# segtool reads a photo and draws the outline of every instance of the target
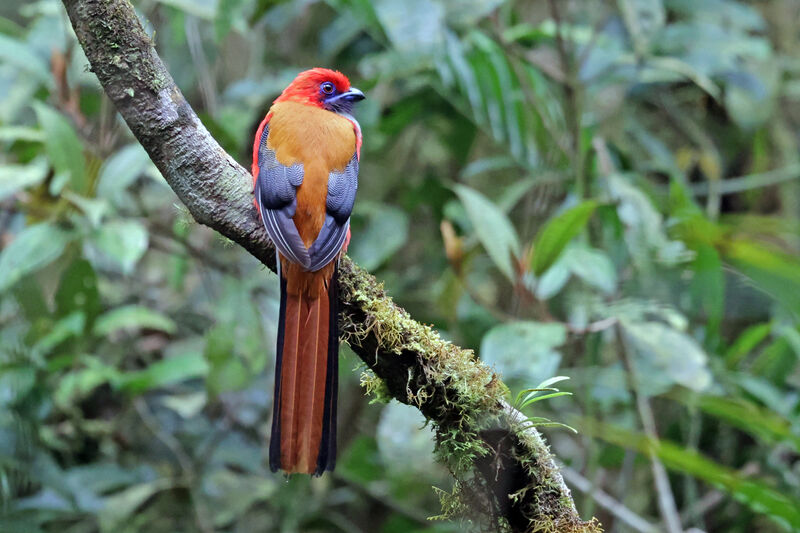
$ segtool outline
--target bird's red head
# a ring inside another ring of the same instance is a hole
[[[311,105],[339,113],[350,113],[355,102],[364,99],[364,94],[359,90],[350,86],[348,78],[340,72],[322,68],[315,68],[299,73],[274,102],[291,101]]]

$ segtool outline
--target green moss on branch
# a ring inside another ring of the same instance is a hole
[[[348,260],[341,265],[341,294],[345,309],[341,326],[343,337],[357,353],[376,354],[363,359],[371,371],[363,381],[369,393],[384,401],[389,396],[420,409],[436,429],[437,455],[458,480],[453,492],[439,491],[443,509],[441,517],[452,518],[475,508],[487,510],[485,517],[504,516],[503,525],[514,531],[549,531],[586,532],[601,531],[598,523],[581,521],[547,446],[535,430],[524,425],[522,416],[505,402],[508,390],[495,373],[472,353],[440,338],[433,328],[415,321],[386,295],[381,283]],[[502,483],[491,483],[500,478],[508,478]],[[494,491],[497,502],[489,497]],[[476,469],[484,475],[476,475]]]

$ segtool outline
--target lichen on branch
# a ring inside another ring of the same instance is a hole
[[[376,279],[345,257],[340,266],[342,337],[375,375],[366,379],[382,400],[390,397],[418,408],[436,428],[437,456],[457,478],[454,492],[443,494],[443,513],[449,517],[468,506],[483,512],[481,521],[494,529],[513,531],[593,532],[602,530],[596,521],[582,522],[554,461],[539,432],[523,423],[524,417],[505,402],[507,389],[496,374],[472,353],[440,338],[433,328],[415,321],[388,297]],[[253,209],[250,176],[209,134],[176,86],[127,0],[63,0],[74,30],[104,90],[175,193],[196,220],[242,246],[266,265],[274,269],[274,251]]]

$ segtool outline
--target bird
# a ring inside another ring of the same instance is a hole
[[[361,127],[352,114],[355,103],[365,98],[363,91],[351,86],[348,78],[340,72],[323,68],[315,68],[299,73],[275,100],[261,122],[254,138],[252,166],[254,201],[266,231],[275,246],[277,269],[280,285],[280,307],[277,339],[273,413],[269,449],[269,464],[272,471],[318,475],[334,469],[336,458],[336,415],[338,379],[338,309],[337,280],[339,259],[346,250],[350,237],[350,217],[356,196],[362,138]]]

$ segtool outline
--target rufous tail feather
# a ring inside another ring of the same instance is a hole
[[[269,455],[270,466],[273,471],[282,470],[288,473],[302,473],[320,475],[323,471],[334,469],[336,450],[336,412],[338,361],[338,327],[336,281],[335,271],[325,290],[315,297],[303,293],[291,295],[287,289],[287,279],[281,274],[281,297],[276,362],[273,419]]]

